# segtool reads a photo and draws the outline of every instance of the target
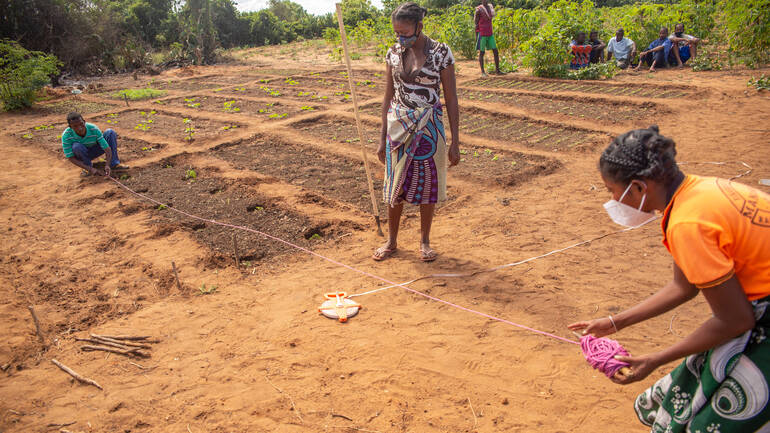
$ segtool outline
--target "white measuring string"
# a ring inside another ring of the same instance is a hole
[[[499,270],[524,264],[556,254],[611,236],[640,228],[654,221],[657,221],[660,217],[656,216],[638,226],[625,228],[612,232],[603,234],[590,239],[581,241],[565,247],[553,250],[543,254],[535,256],[522,260],[468,273],[438,273],[422,276],[403,283],[387,286],[371,290],[365,292],[348,295],[347,297],[350,298],[371,294],[397,287],[405,286],[424,279],[441,278],[452,278],[471,277],[483,273],[493,272]]]

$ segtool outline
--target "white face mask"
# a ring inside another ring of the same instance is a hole
[[[629,228],[640,226],[655,218],[655,214],[646,212],[641,210],[645,202],[646,196],[646,192],[643,196],[638,210],[621,202],[630,189],[631,185],[630,183],[619,200],[610,200],[603,205],[605,209],[614,223]]]

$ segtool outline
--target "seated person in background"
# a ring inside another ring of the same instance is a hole
[[[612,56],[615,56],[617,68],[624,69],[629,67],[636,53],[636,47],[634,42],[628,38],[624,37],[624,28],[619,28],[616,32],[616,37],[610,40],[607,46],[607,61],[611,60]]]
[[[80,114],[76,112],[72,112],[67,115],[68,127],[61,136],[64,156],[73,164],[83,169],[86,175],[93,174],[105,175],[109,176],[112,169],[116,168],[120,163],[117,152],[117,134],[111,129],[107,129],[103,134],[97,126],[90,123],[86,123]],[[104,154],[109,163],[105,165],[104,172],[93,167],[92,160]]]
[[[697,47],[700,41],[700,39],[688,34],[684,34],[684,26],[681,22],[675,25],[675,33],[669,36],[669,40],[679,49],[672,50],[675,60],[680,68],[688,59],[693,58],[697,55]],[[671,58],[668,63],[672,63]]]
[[[651,42],[647,49],[639,54],[640,60],[637,70],[645,63],[650,66],[649,72],[655,72],[655,67],[664,68],[668,66],[669,56],[671,53],[672,43],[668,38],[668,29],[665,27],[661,27],[659,34],[659,38]]]
[[[598,33],[596,30],[592,30],[589,35],[589,43],[592,47],[590,55],[590,63],[595,63],[604,62],[604,50],[606,46],[598,37]]]
[[[572,69],[578,69],[589,66],[590,62],[590,55],[593,47],[589,44],[586,44],[585,38],[586,36],[584,32],[579,32],[576,37],[570,44],[570,52],[574,55],[569,67]]]

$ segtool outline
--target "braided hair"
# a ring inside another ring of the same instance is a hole
[[[618,183],[625,184],[635,179],[647,179],[659,181],[665,184],[672,182],[679,172],[675,159],[676,153],[675,142],[671,139],[660,134],[658,126],[654,125],[648,128],[629,131],[615,138],[602,154],[599,163],[599,169],[604,177]]]
[[[391,21],[407,21],[416,24],[422,22],[424,17],[427,13],[427,9],[424,8],[413,2],[405,2],[398,6],[391,15]]]

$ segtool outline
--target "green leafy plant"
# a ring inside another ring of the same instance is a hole
[[[165,95],[167,91],[150,88],[142,88],[140,89],[124,89],[117,92],[113,94],[113,98],[114,97],[122,99],[126,98],[133,101],[137,100],[141,100],[155,98]]]
[[[22,135],[22,138],[28,139],[32,139],[33,138],[33,134],[29,133]]]
[[[198,290],[200,291],[196,294],[199,295],[208,295],[212,294],[216,292],[218,287],[215,285],[211,285],[208,288],[204,282]]]
[[[236,101],[234,100],[230,100],[232,101],[227,101],[223,103],[223,110],[226,112],[240,112],[241,110],[239,107],[235,106]]]
[[[315,107],[309,106],[303,106],[302,105],[301,110],[306,111],[311,111],[315,110]]]
[[[765,76],[767,75],[763,74],[758,78],[753,77],[748,81],[747,86],[751,87],[755,87],[759,91],[766,90],[770,90],[770,76]]]
[[[607,62],[601,63],[591,64],[587,67],[576,70],[567,70],[567,78],[578,80],[586,80],[584,79],[593,80],[612,78],[617,72],[617,67],[615,62]]]
[[[163,210],[167,209],[167,206],[163,204],[161,204],[156,208],[159,210]]]
[[[197,172],[193,169],[187,169],[185,173],[185,178],[186,180],[195,179],[197,178]]]
[[[318,240],[322,239],[322,236],[320,234],[316,233],[315,233],[308,239],[313,240]]]
[[[35,102],[37,91],[50,82],[50,77],[58,73],[60,64],[55,56],[35,51],[28,51],[14,41],[0,40],[0,99],[3,105],[3,109],[7,111],[30,107]]]

